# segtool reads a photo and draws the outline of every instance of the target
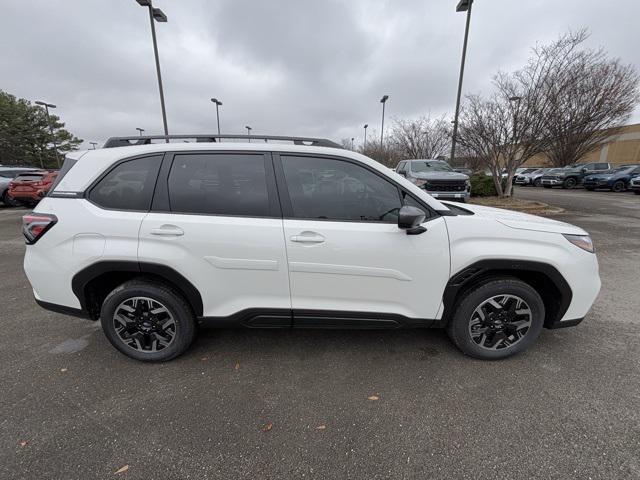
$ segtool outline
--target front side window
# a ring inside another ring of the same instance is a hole
[[[595,165],[595,169],[598,170],[607,170],[610,168],[608,163],[598,163],[596,164]]]
[[[399,190],[395,185],[369,170],[351,162],[327,158],[282,156],[282,163],[294,218],[352,221],[396,222],[401,204]]]
[[[204,153],[202,154],[179,154],[175,156],[168,179],[169,199],[171,211],[180,213],[247,216],[270,216],[264,155],[260,154],[228,154]]]
[[[89,194],[89,199],[93,202],[102,207],[110,209],[140,211],[148,211],[150,206],[159,168],[162,160],[162,154],[147,157],[139,158],[120,163],[99,181],[97,185],[92,188]]]

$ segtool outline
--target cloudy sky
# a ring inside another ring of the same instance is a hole
[[[224,102],[220,114],[223,133],[241,133],[248,124],[256,134],[291,134],[362,140],[362,125],[368,123],[379,132],[381,95],[388,94],[387,119],[448,114],[453,112],[464,27],[465,15],[455,12],[456,0],[157,0],[153,3],[168,15],[168,23],[156,24],[170,133],[203,133],[215,131],[215,109],[209,98],[216,96]],[[71,131],[86,141],[104,141],[108,136],[136,134],[136,127],[146,128],[147,133],[161,133],[162,124],[147,10],[130,0],[0,0],[0,89],[30,100],[44,100],[58,105],[57,112]],[[535,42],[548,42],[569,29],[590,28],[590,46],[604,46],[611,55],[640,66],[638,22],[640,15],[640,0],[478,0],[474,2],[464,92],[488,92],[495,71],[516,69],[525,62]],[[640,112],[636,110],[632,122],[640,122]]]

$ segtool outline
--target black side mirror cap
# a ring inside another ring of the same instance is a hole
[[[398,228],[406,230],[407,234],[414,235],[422,233],[426,231],[426,229],[420,225],[425,221],[426,215],[424,211],[414,206],[404,206],[399,210],[398,221]]]

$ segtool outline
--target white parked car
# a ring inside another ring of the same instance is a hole
[[[600,289],[598,266],[590,236],[579,227],[544,218],[486,207],[440,202],[406,179],[373,160],[324,140],[291,138],[289,144],[271,142],[282,137],[255,137],[260,143],[217,142],[215,136],[198,143],[160,143],[68,153],[56,186],[22,222],[27,244],[24,266],[38,303],[46,309],[100,321],[108,339],[120,351],[133,358],[146,361],[169,360],[186,350],[194,337],[198,323],[220,326],[331,328],[445,327],[456,346],[470,356],[489,359],[508,357],[532,345],[542,329],[576,325],[586,316]],[[105,146],[128,144],[128,139],[110,139]],[[147,143],[158,137],[136,137],[133,141]]]

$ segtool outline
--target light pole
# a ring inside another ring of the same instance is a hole
[[[455,153],[459,114],[461,95],[465,63],[469,29],[473,0],[460,0],[456,8],[456,12],[461,12],[466,11],[467,13],[463,47],[459,77],[454,120],[453,127],[451,157],[451,162],[454,162],[455,158]]]
[[[53,127],[51,123],[49,112],[49,108],[53,109],[57,108],[55,104],[52,104],[41,101],[35,101],[35,104],[42,106],[45,108],[47,120],[54,148],[54,154],[59,168],[60,166],[60,160],[57,148],[57,144],[55,138]]]
[[[89,142],[92,146],[93,148],[91,149],[95,150],[96,148],[97,142]]]
[[[169,135],[168,130],[166,113],[164,96],[158,52],[157,43],[154,20],[158,22],[167,22],[167,17],[161,9],[153,8],[151,0],[136,0],[137,3],[142,6],[148,8],[150,21],[156,67],[162,113],[165,137]],[[167,138],[164,140],[169,144],[169,139]]]
[[[247,135],[250,136],[250,133],[252,129],[253,128],[247,125],[245,127],[247,130]],[[251,141],[250,137],[248,140],[249,144]]]
[[[136,130],[139,131],[139,135],[142,136],[142,134],[145,130],[145,129],[137,127],[136,126]]]
[[[381,140],[380,144],[382,148],[383,146],[384,124],[384,122],[386,101],[389,99],[389,95],[385,95],[381,98],[380,102],[382,103],[382,112],[381,133]]]
[[[223,106],[223,103],[216,98],[211,98],[211,102],[215,103],[216,107],[217,128],[218,134],[219,136],[221,132],[220,129],[219,110],[219,106]]]
[[[365,124],[363,128],[364,128],[364,146],[366,147],[367,136],[367,132],[368,124]]]

